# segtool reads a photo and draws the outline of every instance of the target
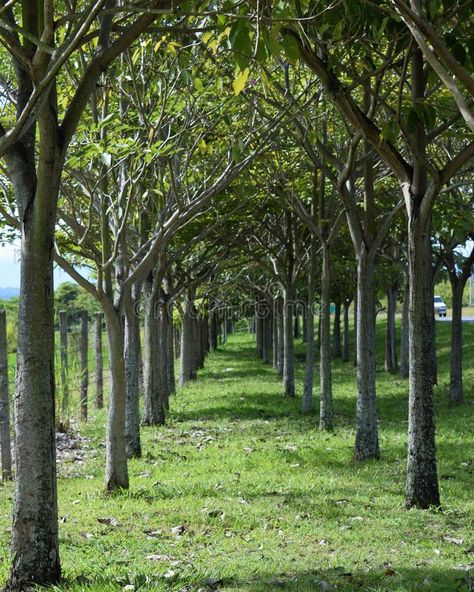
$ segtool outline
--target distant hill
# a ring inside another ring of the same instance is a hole
[[[9,299],[19,295],[20,290],[19,289],[19,288],[8,287],[2,288],[0,286],[0,299]]]

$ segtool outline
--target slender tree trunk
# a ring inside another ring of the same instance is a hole
[[[462,280],[450,274],[451,287],[452,293],[452,311],[451,334],[450,382],[449,391],[449,399],[452,404],[458,405],[464,403],[462,367],[462,304],[464,288],[465,284]]]
[[[61,410],[62,416],[61,421],[66,427],[67,423],[69,410],[69,395],[68,372],[68,330],[67,311],[59,311],[59,321],[60,343],[61,375],[61,393],[62,397],[61,402]]]
[[[264,364],[270,364],[271,342],[271,335],[270,330],[271,324],[270,311],[267,305],[262,311],[263,316],[262,321],[262,359]]]
[[[103,316],[102,313],[95,313],[95,320],[94,328],[95,334],[95,371],[96,393],[96,409],[103,409],[103,362],[102,329]]]
[[[283,378],[284,366],[284,340],[285,342],[284,333],[284,323],[283,304],[281,299],[279,299],[278,304],[278,354],[277,372],[279,377]]]
[[[168,374],[168,335],[171,329],[169,322],[169,317],[166,311],[166,301],[160,305],[159,340],[159,367],[161,391],[162,401],[162,405],[165,411],[164,416],[169,409],[169,395],[170,397]]]
[[[179,328],[180,327],[175,326],[174,329],[174,356],[175,360],[179,360],[181,355],[181,332]]]
[[[108,304],[105,310],[109,345],[109,357],[111,381],[111,386],[109,398],[108,415],[106,435],[106,454],[105,487],[107,493],[119,489],[127,489],[129,485],[125,431],[126,399],[126,385],[124,351],[124,331],[121,320],[121,316],[114,308],[112,304]]]
[[[195,347],[194,346],[194,321],[187,310],[185,311],[181,318],[181,356],[179,384],[182,388],[186,382],[197,379],[197,374],[194,359],[195,354],[194,351]]]
[[[321,430],[333,430],[333,405],[332,382],[331,355],[330,313],[331,264],[329,247],[323,243],[322,258],[321,283],[321,299],[320,306],[321,308],[320,321],[320,417],[319,426]]]
[[[174,346],[175,332],[173,324],[173,320],[172,309],[168,303],[164,311],[167,317],[168,326],[167,361],[167,369],[168,391],[170,395],[175,394],[176,392],[175,368],[174,365]]]
[[[81,332],[80,355],[81,376],[80,385],[80,397],[81,419],[83,421],[87,421],[88,417],[88,386],[89,380],[88,357],[88,350],[89,346],[88,339],[88,315],[87,311],[81,311]]]
[[[142,424],[147,425],[163,425],[165,420],[164,413],[160,369],[159,316],[157,286],[153,284],[156,280],[148,278],[145,286],[144,297],[144,395],[142,419]]]
[[[264,320],[262,316],[262,312],[260,306],[260,301],[256,307],[256,340],[257,356],[263,359],[264,337]]]
[[[276,301],[274,301],[272,320],[273,326],[272,337],[273,335],[272,354],[272,365],[275,370],[279,369],[278,368],[279,337],[278,332],[278,311]]]
[[[210,346],[212,350],[216,350],[218,346],[218,324],[216,312],[212,309],[210,320]],[[211,305],[215,307],[215,304]]]
[[[1,459],[1,475],[2,481],[11,480],[12,476],[12,462],[11,447],[10,424],[9,384],[8,373],[8,355],[7,332],[7,322],[5,310],[1,309],[0,312],[0,437]]]
[[[333,328],[332,353],[333,357],[338,358],[342,357],[341,334],[341,302],[336,300],[335,305],[334,321]]]
[[[403,378],[407,378],[409,375],[409,293],[409,279],[408,270],[404,270],[404,290],[403,297],[402,320],[401,346],[400,367],[400,374]]]
[[[139,396],[140,360],[140,326],[139,321],[134,304],[134,300],[130,299],[125,308],[125,339],[124,352],[126,380],[126,406],[125,429],[126,449],[128,458],[139,458],[141,454],[140,429]]]
[[[387,319],[386,330],[385,353],[385,360],[384,367],[386,372],[393,373],[398,372],[398,366],[396,342],[395,320],[397,304],[398,284],[388,285],[386,290],[387,300]]]
[[[294,337],[295,339],[299,339],[301,335],[300,324],[300,316],[298,306],[295,302],[294,311],[294,325],[293,329]]]
[[[409,313],[409,412],[406,502],[407,507],[415,507],[426,508],[432,506],[439,506],[440,501],[437,475],[433,394],[433,362],[432,351],[433,329],[433,292],[431,284],[431,258],[430,225],[419,212],[410,212],[408,225],[410,304]]]
[[[317,245],[316,239],[313,235],[311,239],[310,258],[310,267],[309,271],[306,313],[302,318],[306,319],[305,325],[306,341],[306,358],[304,388],[302,403],[302,413],[310,413],[313,408],[313,384],[314,380],[315,350],[315,333],[314,312],[316,284],[316,267],[317,263],[316,259]]]
[[[342,359],[344,362],[348,362],[350,357],[350,342],[349,319],[349,315],[351,300],[348,298],[344,298],[343,321],[343,340]]]
[[[364,250],[358,257],[357,268],[357,368],[357,401],[356,410],[357,420],[354,458],[358,460],[376,459],[380,457],[377,420],[375,373],[376,368],[375,349],[375,330],[374,271],[375,263],[373,254]]]
[[[303,310],[302,319],[302,342],[305,343],[307,342],[307,315]]]
[[[284,340],[283,379],[284,389],[284,395],[291,398],[295,397],[295,380],[294,357],[293,328],[294,301],[293,300],[292,289],[286,285],[284,291],[283,314],[284,330],[283,334]]]

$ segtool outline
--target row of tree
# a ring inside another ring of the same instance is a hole
[[[472,200],[473,117],[472,46],[469,41],[469,6],[455,1],[422,3],[397,0],[378,6],[363,2],[208,3],[159,0],[124,4],[113,0],[21,0],[0,3],[2,53],[0,142],[3,222],[6,238],[20,234],[22,261],[15,406],[15,490],[12,565],[9,586],[14,591],[29,583],[54,583],[60,578],[54,438],[55,414],[53,260],[95,299],[107,322],[111,383],[107,418],[106,490],[128,487],[127,454],[138,453],[139,303],[144,308],[144,412],[147,423],[162,423],[172,389],[172,303],[181,317],[181,382],[193,378],[207,344],[215,338],[214,301],[239,302],[242,295],[278,303],[277,331],[285,394],[294,397],[292,305],[302,297],[307,304],[308,359],[304,401],[305,411],[311,408],[314,355],[314,301],[320,300],[320,426],[333,428],[329,327],[329,301],[357,302],[356,459],[379,458],[376,405],[375,328],[377,268],[385,261],[381,280],[386,284],[390,332],[394,331],[394,302],[402,271],[406,305],[404,341],[409,378],[409,433],[406,505],[424,508],[440,504],[436,464],[433,392],[435,370],[433,306],[433,282],[445,263],[453,288],[452,399],[462,401],[460,301],[474,255],[463,256],[458,248],[473,233]],[[387,365],[395,367],[393,339],[388,339]]]

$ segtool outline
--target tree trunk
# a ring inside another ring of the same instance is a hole
[[[272,320],[273,325],[273,329],[272,333],[273,337],[272,352],[272,365],[275,370],[279,369],[278,368],[278,358],[279,346],[278,323],[278,311],[276,301],[274,301]]]
[[[62,413],[61,423],[65,428],[68,422],[69,406],[69,395],[68,372],[68,328],[67,311],[59,311],[59,321],[60,343],[61,375],[61,415]]]
[[[128,458],[139,458],[141,454],[140,429],[139,400],[140,360],[140,328],[139,319],[136,313],[135,301],[130,299],[125,308],[125,340],[124,349],[126,389],[126,406],[125,429],[126,450]]]
[[[81,311],[81,331],[80,354],[80,366],[81,370],[80,391],[80,397],[81,421],[87,421],[88,417],[88,384],[89,380],[88,359],[88,350],[89,346],[88,341],[88,315],[87,311]]]
[[[449,399],[452,404],[458,405],[464,403],[462,367],[462,304],[464,288],[465,284],[462,280],[450,274],[450,278],[452,294],[452,311],[451,334],[450,382],[449,391]]]
[[[350,353],[350,343],[349,320],[349,315],[351,300],[348,298],[344,298],[343,323],[343,340],[342,359],[345,363],[349,361]]]
[[[170,395],[175,394],[176,392],[175,368],[174,365],[174,346],[175,332],[173,322],[173,317],[171,305],[168,303],[164,310],[167,317],[168,329],[167,358],[167,371],[168,391]]]
[[[165,421],[163,403],[162,388],[160,370],[160,345],[158,293],[157,287],[154,279],[148,278],[145,285],[144,296],[144,396],[142,418],[142,425],[163,425]]]
[[[218,326],[217,315],[215,311],[216,310],[212,310],[210,320],[210,346],[212,350],[216,350],[218,347]]]
[[[431,259],[430,226],[428,222],[423,223],[423,216],[416,211],[410,213],[408,225],[410,302],[409,313],[409,411],[406,506],[425,508],[432,506],[439,506],[440,501],[437,476],[433,395],[433,363],[432,350],[433,328],[433,292],[431,284]]]
[[[294,324],[293,331],[294,337],[295,339],[299,339],[301,335],[300,324],[300,316],[298,306],[295,302],[294,309]]]
[[[310,413],[313,408],[313,387],[314,377],[315,353],[315,332],[314,313],[315,301],[316,279],[316,260],[317,244],[316,239],[313,235],[311,239],[310,258],[310,267],[309,271],[307,300],[306,313],[302,318],[307,320],[304,325],[306,337],[306,358],[304,388],[302,402],[302,413]]]
[[[194,341],[195,337],[194,332],[194,320],[190,315],[188,311],[185,311],[181,318],[181,352],[180,369],[179,384],[182,388],[186,382],[197,379],[197,375],[194,358],[195,356],[195,346]]]
[[[354,456],[356,460],[378,459],[380,455],[378,435],[376,404],[376,392],[375,373],[376,369],[375,348],[375,325],[376,321],[374,295],[374,271],[375,263],[373,254],[364,250],[358,256],[357,269],[357,372],[356,439]]]
[[[278,354],[277,352],[278,357],[277,372],[279,377],[283,378],[284,364],[284,340],[285,342],[284,333],[284,319],[282,299],[279,299],[278,304]]]
[[[260,309],[260,301],[256,306],[256,342],[257,356],[263,359],[264,337],[264,320],[262,317],[262,313]]]
[[[271,342],[271,322],[270,311],[268,307],[264,307],[266,308],[261,312],[263,313],[262,324],[262,359],[264,364],[270,364]]]
[[[169,410],[169,397],[170,393],[169,389],[168,368],[168,335],[171,329],[169,322],[169,317],[166,310],[166,302],[162,302],[160,305],[159,336],[159,369],[161,390],[162,404],[164,411],[164,416],[166,415],[166,411]]]
[[[338,358],[342,357],[341,336],[341,302],[336,300],[335,305],[334,321],[333,328],[332,351],[333,357]]]
[[[408,270],[404,270],[404,290],[403,297],[402,320],[401,345],[400,368],[400,374],[403,378],[407,378],[409,375],[409,277]]]
[[[354,306],[353,313],[353,317],[354,339],[354,366],[358,367],[357,366],[357,329],[358,325],[357,320],[358,310],[358,306],[357,291],[356,289],[356,293],[354,297],[354,301],[353,306]]]
[[[105,311],[109,346],[109,357],[111,381],[111,385],[109,398],[108,415],[106,434],[106,454],[105,487],[107,493],[119,489],[128,489],[129,484],[125,432],[126,400],[126,385],[124,351],[124,331],[121,320],[121,315],[114,308],[112,304],[108,304]]]
[[[293,328],[294,303],[291,288],[287,286],[284,290],[283,315],[284,329],[283,334],[284,340],[283,373],[284,396],[292,398],[295,397],[295,380],[294,357]]]
[[[96,313],[95,316],[94,330],[95,336],[95,371],[96,393],[96,409],[103,409],[103,362],[102,329],[103,317],[102,313]]]
[[[10,414],[9,391],[8,362],[7,323],[5,310],[1,309],[0,312],[0,438],[1,460],[1,475],[2,481],[11,480],[12,476],[11,436],[10,435]]]
[[[58,543],[55,434],[55,404],[53,286],[52,262],[55,209],[50,202],[49,196],[54,192],[54,180],[50,170],[43,164],[43,174],[39,173],[39,182],[33,202],[23,219],[17,365],[17,390],[15,398],[15,495],[13,515],[12,550],[13,557],[9,583],[10,590],[21,589],[28,583],[53,584],[60,580],[60,567]]]
[[[398,284],[388,285],[386,290],[387,300],[387,320],[386,329],[385,352],[385,360],[384,367],[386,372],[393,373],[398,372],[398,366],[396,342],[395,320],[397,304]]]
[[[320,415],[319,426],[321,430],[333,430],[333,405],[332,382],[331,355],[330,314],[331,265],[329,248],[323,243],[322,258],[321,283],[321,300],[320,305],[321,309],[320,320]]]

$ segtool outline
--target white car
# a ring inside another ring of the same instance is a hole
[[[446,317],[447,312],[447,308],[446,305],[440,296],[434,296],[434,313],[441,317]]]

